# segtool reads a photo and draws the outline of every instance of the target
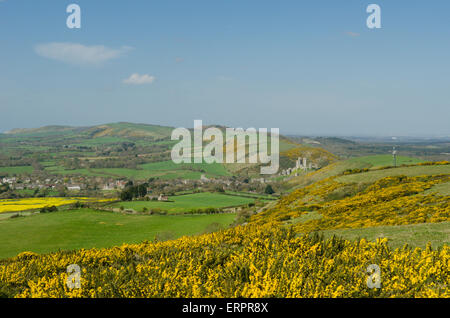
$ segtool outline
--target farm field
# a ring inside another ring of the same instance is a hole
[[[14,199],[10,199],[0,200],[0,213],[11,212],[15,212],[31,210],[38,209],[49,206],[57,206],[55,207],[66,205],[73,204],[77,202],[105,202],[110,201],[106,199],[84,198],[56,198],[50,197],[48,198],[30,198]]]
[[[172,202],[150,201],[140,201],[120,202],[112,204],[112,206],[118,208],[122,206],[126,209],[132,209],[139,212],[146,208],[149,210],[157,208],[168,212],[169,213],[173,213],[188,212],[193,209],[216,208],[220,208],[238,206],[252,203],[256,200],[250,198],[205,192],[206,193],[198,193],[169,197],[169,201],[174,201]]]
[[[235,217],[233,213],[206,215],[172,216],[144,215],[126,215],[118,213],[97,211],[89,209],[80,209],[49,213],[17,218],[0,220],[0,259],[12,257],[24,251],[31,251],[37,253],[48,253],[60,250],[71,250],[85,248],[99,248],[110,247],[127,243],[139,243],[145,240],[153,241],[157,234],[173,239],[186,235],[200,234],[209,229],[214,222],[226,227],[232,223]]]
[[[53,166],[47,166],[44,170],[54,174],[70,175],[79,174],[89,176],[118,177],[123,177],[136,180],[146,180],[150,178],[171,179],[180,178],[194,180],[200,179],[202,174],[209,178],[231,175],[222,164],[182,164],[178,165],[170,161],[164,161],[162,162],[151,163],[139,165],[139,169],[115,168],[101,168],[85,169],[67,170],[62,167],[57,165]]]
[[[15,166],[11,167],[0,167],[0,174],[6,174],[10,175],[26,173],[32,173],[33,171],[33,167],[29,166]]]
[[[273,196],[269,195],[260,194],[247,192],[228,191],[226,191],[224,192],[227,194],[233,195],[235,196],[239,196],[250,197],[261,200],[276,200],[277,198]]]

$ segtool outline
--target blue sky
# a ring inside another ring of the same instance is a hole
[[[21,127],[36,127],[53,124],[70,125],[88,125],[124,121],[192,127],[194,119],[202,119],[205,124],[221,124],[233,127],[279,128],[283,134],[340,135],[450,135],[450,23],[448,17],[450,2],[442,0],[431,1],[354,1],[350,0],[282,1],[247,0],[183,1],[105,1],[0,0],[0,131]],[[382,11],[382,29],[371,30],[366,27],[366,7],[371,3],[380,4]],[[82,15],[82,29],[68,29],[66,7],[72,3],[80,4]]]

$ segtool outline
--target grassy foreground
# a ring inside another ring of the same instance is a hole
[[[84,248],[95,248],[110,247],[127,243],[138,243],[145,240],[152,241],[157,234],[169,238],[176,238],[186,235],[200,234],[209,229],[212,223],[218,223],[225,227],[233,222],[236,214],[193,215],[186,216],[126,215],[109,212],[101,212],[88,209],[82,209],[61,212],[57,212],[17,218],[0,220],[0,259],[14,256],[24,251],[31,251],[37,253],[47,253],[62,250],[70,250]]]
[[[422,250],[401,249],[393,250],[387,246],[384,239],[371,244],[364,240],[353,242],[335,239],[323,240],[314,236],[297,237],[294,232],[268,224],[262,227],[256,226],[235,227],[228,230],[200,236],[183,237],[178,240],[154,244],[125,245],[108,249],[97,249],[41,255],[24,253],[13,259],[0,261],[0,297],[163,297],[278,297],[282,298],[323,297],[450,297],[448,265],[449,246],[436,250],[429,248]],[[69,289],[66,284],[68,278],[67,267],[76,263],[80,268],[80,288]],[[380,267],[380,289],[371,287],[367,281],[375,279],[366,273],[373,263]]]

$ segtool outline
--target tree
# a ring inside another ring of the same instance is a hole
[[[126,188],[121,192],[120,197],[122,201],[132,201],[133,197],[133,191],[132,193],[131,188]]]
[[[270,184],[269,184],[265,187],[265,191],[263,191],[267,194],[271,195],[271,194],[275,193],[275,192]]]

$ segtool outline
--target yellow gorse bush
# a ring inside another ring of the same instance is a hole
[[[195,237],[184,237],[174,241],[121,246],[108,249],[94,249],[41,255],[23,253],[13,259],[0,261],[0,295],[10,297],[446,297],[450,296],[449,280],[450,250],[447,245],[437,251],[428,247],[424,250],[407,248],[392,250],[383,239],[373,243],[364,240],[352,242],[334,238],[324,240],[317,236],[298,236],[291,230],[268,224],[264,226],[250,225]],[[66,269],[71,263],[81,266],[81,289],[71,289],[65,284],[68,276]],[[371,264],[377,264],[381,270],[381,289],[368,288],[366,268]]]
[[[342,228],[359,228],[384,225],[396,225],[426,223],[436,223],[450,220],[450,197],[436,194],[423,194],[427,190],[437,184],[450,181],[450,175],[438,175],[436,176],[423,176],[413,177],[399,176],[383,178],[362,190],[358,189],[352,192],[352,187],[356,188],[360,185],[350,185],[339,183],[332,177],[295,191],[279,200],[276,206],[252,217],[251,222],[258,224],[263,224],[269,222],[275,222],[280,223],[300,216],[308,212],[317,211],[322,217],[318,219],[296,224],[295,228],[297,232],[307,233],[313,231]],[[341,193],[343,197],[335,199],[333,195]]]

